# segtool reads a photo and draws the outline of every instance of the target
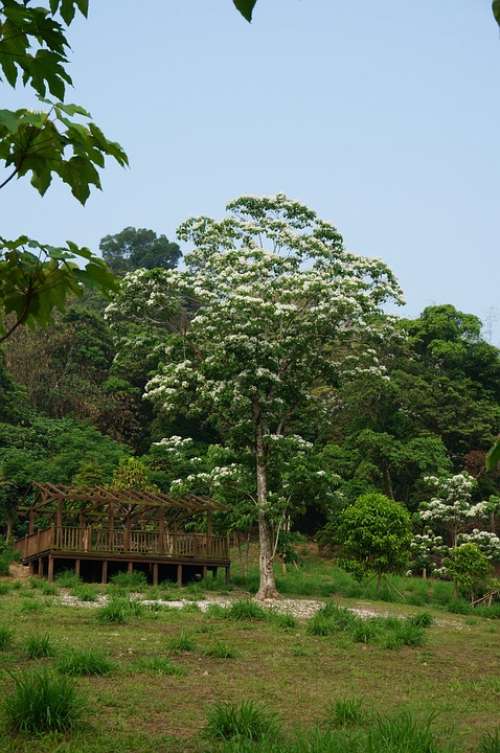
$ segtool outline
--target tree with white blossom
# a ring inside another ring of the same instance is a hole
[[[419,512],[420,520],[429,525],[443,525],[448,530],[452,547],[457,548],[459,535],[464,533],[469,525],[475,520],[487,516],[489,511],[489,505],[487,501],[473,503],[472,496],[477,484],[476,480],[466,471],[455,475],[440,478],[431,476],[425,478],[426,483],[434,490],[435,496],[429,501],[421,504]]]
[[[393,321],[380,310],[386,301],[401,302],[401,291],[392,273],[382,261],[361,257],[345,251],[339,231],[305,206],[280,194],[270,197],[244,196],[227,204],[228,215],[220,222],[206,217],[190,219],[179,227],[178,237],[193,244],[194,250],[185,257],[185,270],[142,270],[130,274],[123,280],[123,306],[118,298],[107,313],[113,321],[127,306],[137,312],[143,310],[156,321],[171,321],[177,313],[184,326],[167,338],[162,364],[147,386],[147,396],[168,414],[180,410],[188,414],[207,416],[227,444],[244,449],[252,454],[255,481],[255,502],[260,544],[260,598],[276,597],[271,529],[272,500],[269,491],[269,449],[295,433],[296,418],[307,416],[312,432],[318,417],[331,410],[334,388],[354,374],[364,371],[380,374],[382,367],[377,358],[377,346],[393,334]],[[191,316],[187,319],[181,315],[187,301],[191,301]],[[332,389],[319,389],[326,384]]]

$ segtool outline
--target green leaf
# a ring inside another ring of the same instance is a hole
[[[500,26],[500,0],[493,0],[492,7],[493,14],[499,26]]]
[[[252,18],[252,14],[257,1],[258,0],[233,0],[235,6],[248,22],[251,22]]]
[[[3,109],[0,112],[0,125],[4,126],[12,134],[16,132],[19,126],[19,119],[16,113],[12,111]]]

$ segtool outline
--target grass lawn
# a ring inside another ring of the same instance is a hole
[[[397,710],[409,709],[418,720],[434,715],[433,727],[442,746],[453,740],[459,753],[478,751],[479,738],[498,724],[500,701],[500,622],[424,608],[435,617],[435,623],[425,630],[424,645],[406,646],[391,650],[375,644],[357,643],[343,632],[323,636],[311,635],[304,621],[291,628],[272,620],[230,620],[219,614],[203,614],[195,608],[147,610],[137,616],[128,615],[126,623],[99,623],[97,608],[62,606],[58,594],[48,595],[27,585],[0,595],[0,627],[11,631],[0,651],[0,698],[13,691],[13,673],[47,666],[61,673],[65,666],[78,667],[86,663],[86,650],[95,650],[105,669],[101,675],[71,675],[86,705],[80,727],[72,733],[37,737],[9,733],[4,716],[0,723],[0,750],[4,753],[190,753],[203,753],[220,749],[201,736],[209,708],[216,702],[253,700],[278,713],[285,735],[311,728],[326,718],[328,707],[338,699],[360,699],[367,713],[388,715]],[[418,614],[423,608],[365,600],[362,604],[376,611]],[[29,659],[28,639],[48,635],[51,655]],[[345,604],[356,604],[356,600],[342,599]]]

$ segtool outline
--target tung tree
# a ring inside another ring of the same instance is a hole
[[[175,306],[191,308],[188,319],[178,312],[182,326],[176,334],[167,334],[163,362],[146,387],[148,397],[167,413],[183,412],[208,417],[226,443],[253,453],[255,495],[260,547],[260,599],[277,596],[274,574],[269,485],[270,446],[295,431],[298,416],[303,432],[307,416],[310,433],[332,405],[332,391],[345,379],[364,370],[379,374],[381,367],[377,359],[377,345],[394,331],[392,320],[382,314],[381,307],[386,301],[401,301],[399,284],[384,263],[346,252],[339,231],[304,205],[279,194],[273,197],[244,196],[228,204],[228,215],[219,222],[206,217],[188,219],[178,230],[179,239],[192,243],[195,249],[186,257],[184,270],[137,270],[124,278],[121,299],[112,304],[107,315],[118,320],[128,309],[155,322],[176,321]]]

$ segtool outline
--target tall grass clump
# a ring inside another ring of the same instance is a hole
[[[227,609],[219,604],[213,604],[209,605],[205,611],[205,616],[208,618],[224,619],[227,615]]]
[[[80,584],[71,589],[71,595],[81,601],[86,602],[94,602],[97,600],[98,592],[94,586],[87,584]]]
[[[295,617],[291,614],[287,613],[271,612],[270,617],[272,623],[279,628],[285,630],[289,630],[297,628],[297,621]]]
[[[130,573],[126,572],[120,572],[111,577],[111,587],[121,591],[136,592],[143,592],[148,586],[146,575],[140,571],[136,570]]]
[[[485,733],[481,738],[478,749],[479,753],[500,753],[500,727],[491,733]]]
[[[55,655],[55,648],[53,645],[49,635],[45,634],[40,636],[30,636],[26,641],[25,648],[28,658],[32,659],[47,658]]]
[[[63,674],[72,676],[85,675],[95,675],[99,676],[109,674],[112,670],[114,665],[102,652],[92,649],[85,650],[73,650],[66,653],[62,656],[57,665],[58,671]]]
[[[12,589],[12,587],[10,583],[2,582],[0,582],[0,596],[8,594]]]
[[[219,641],[204,649],[204,655],[211,658],[224,659],[229,659],[236,658],[238,654],[235,650],[226,643]]]
[[[8,727],[15,732],[38,734],[50,732],[67,732],[74,728],[80,720],[83,709],[83,704],[73,684],[68,678],[59,676],[45,671],[22,673],[14,677],[14,691],[4,699],[4,709]]]
[[[176,665],[166,658],[158,656],[154,656],[152,657],[145,657],[134,662],[133,669],[136,672],[146,672],[159,675],[182,676],[186,673],[183,668]]]
[[[129,616],[128,601],[124,599],[112,598],[105,606],[98,609],[97,612],[97,618],[99,622],[103,624],[107,623],[120,624],[125,624],[127,621]]]
[[[176,637],[169,640],[167,645],[169,650],[174,653],[181,653],[190,652],[195,650],[196,646],[195,642],[192,637],[187,634],[183,629],[180,634]]]
[[[0,625],[0,651],[7,649],[11,645],[13,638],[13,632],[9,629]]]
[[[66,570],[59,573],[56,577],[56,583],[59,587],[66,588],[73,588],[81,583],[80,576],[74,572],[70,570]]]
[[[326,722],[326,726],[334,728],[343,728],[363,725],[367,720],[367,713],[361,699],[338,699],[327,709]]]
[[[239,704],[229,703],[217,703],[208,712],[207,723],[204,733],[210,739],[227,741],[232,740],[259,742],[267,738],[276,738],[279,732],[279,725],[276,715],[252,701],[245,701]]]
[[[225,616],[229,619],[240,621],[263,621],[268,619],[268,613],[260,606],[254,602],[248,599],[244,599],[233,602],[230,607],[225,610]]]
[[[365,749],[367,753],[437,753],[438,749],[431,727],[431,720],[417,722],[410,713],[403,713],[398,715],[386,718],[379,717],[373,728],[369,729]]]

